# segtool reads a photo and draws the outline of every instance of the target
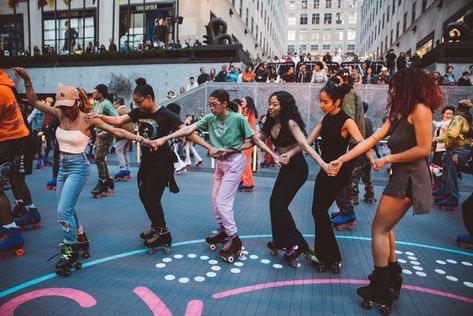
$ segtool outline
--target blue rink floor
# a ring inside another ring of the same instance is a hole
[[[161,250],[148,255],[137,235],[150,225],[138,196],[136,181],[136,168],[132,168],[133,178],[128,182],[117,183],[114,194],[107,198],[96,200],[89,193],[96,184],[97,174],[96,167],[92,164],[90,177],[77,203],[77,210],[91,243],[91,258],[82,260],[83,270],[73,272],[69,278],[60,278],[53,273],[57,257],[47,262],[56,252],[56,246],[62,239],[62,230],[57,222],[55,192],[47,190],[45,184],[51,175],[51,168],[37,170],[26,179],[42,216],[41,229],[24,231],[26,254],[20,258],[8,253],[0,262],[0,315],[189,315],[379,315],[379,307],[367,311],[361,308],[361,300],[356,294],[356,288],[367,282],[367,276],[372,270],[370,239],[370,224],[377,206],[362,202],[356,207],[358,228],[336,232],[343,258],[341,274],[318,273],[302,256],[298,269],[291,268],[279,257],[270,257],[266,244],[271,238],[268,204],[276,170],[255,178],[256,188],[253,193],[237,193],[235,204],[235,215],[240,235],[247,253],[243,259],[231,264],[223,262],[216,252],[210,251],[202,239],[216,229],[211,200],[212,175],[209,169],[194,170],[177,177],[181,192],[177,194],[165,193],[163,203],[174,243],[172,253],[166,256]],[[456,234],[465,233],[460,211],[441,211],[434,206],[430,215],[412,216],[411,210],[396,228],[398,260],[403,268],[405,284],[400,297],[393,306],[392,315],[473,315],[473,249],[460,249],[455,242]],[[298,227],[312,245],[314,238],[314,225],[310,209],[315,182],[307,180],[290,207]],[[471,178],[465,177],[462,184],[471,190]],[[384,187],[376,185],[377,198]],[[116,172],[117,166],[110,166],[111,174]],[[468,196],[469,192],[463,192],[462,201]]]

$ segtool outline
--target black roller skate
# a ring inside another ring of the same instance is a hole
[[[321,273],[328,271],[335,274],[340,274],[341,264],[341,262],[337,262],[337,261],[330,263],[326,263],[319,260],[315,255],[316,254],[309,254],[308,259],[318,272]]]
[[[279,250],[285,251],[286,249],[277,243],[273,242],[275,241],[270,241],[268,242],[267,243],[267,247],[268,247],[270,251],[270,255],[273,256],[277,256],[279,254]]]
[[[107,180],[105,180],[99,179],[97,184],[93,190],[91,192],[92,195],[97,199],[101,197],[105,197],[109,195],[108,187],[107,184]]]
[[[71,244],[73,245],[67,244],[62,243],[59,245],[61,253],[61,257],[56,264],[55,271],[57,275],[67,277],[71,275],[72,269],[78,270],[82,268],[82,264],[77,261],[79,256],[78,249],[78,244]]]
[[[24,230],[28,226],[33,226],[33,229],[36,230],[40,228],[41,215],[36,207],[29,207],[28,206],[26,214],[25,212],[21,217],[15,219],[15,224],[20,227],[20,229]]]
[[[235,261],[235,255],[240,258],[245,256],[242,252],[242,243],[238,235],[231,236],[233,237],[228,236],[225,240],[224,244],[220,252],[220,255],[225,262],[232,263]]]
[[[219,227],[216,233],[205,238],[205,240],[208,244],[211,251],[215,251],[217,248],[217,244],[224,243],[226,238],[228,237],[224,227]]]
[[[368,286],[361,287],[357,289],[357,294],[364,299],[363,300],[362,307],[365,309],[371,309],[375,303],[381,305],[381,315],[388,315],[391,310],[393,301],[396,295],[390,285],[388,273],[388,268],[375,268],[375,271],[372,273],[370,282]]]
[[[114,192],[114,180],[112,178],[108,178],[106,181],[107,186],[108,194],[110,194]]]
[[[157,229],[151,226],[149,229],[144,231],[145,232],[140,233],[140,239],[145,240],[147,240],[151,238],[156,234],[157,230]]]
[[[284,260],[289,263],[289,265],[293,268],[297,268],[298,264],[298,257],[304,252],[303,248],[298,246],[299,245],[295,245],[287,249],[283,257]]]
[[[81,253],[81,257],[84,258],[88,258],[90,257],[89,248],[90,244],[88,239],[85,233],[83,233],[77,235],[77,241],[78,249]]]
[[[15,220],[15,218],[19,218],[23,216],[23,215],[27,213],[27,210],[23,202],[21,201],[17,201],[13,209],[12,210],[12,216]]]
[[[396,262],[389,262],[388,267],[389,278],[390,284],[394,292],[394,299],[398,299],[400,295],[400,291],[402,287],[403,282],[402,267],[398,264],[397,260]],[[371,273],[368,277],[368,278],[371,282],[372,279],[372,274]]]
[[[170,232],[168,228],[156,228],[154,235],[150,238],[144,241],[144,245],[147,249],[148,247],[148,254],[152,254],[157,250],[154,248],[163,247],[163,250],[164,254],[170,254],[171,252],[172,237]]]

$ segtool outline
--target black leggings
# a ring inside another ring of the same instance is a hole
[[[291,202],[308,177],[308,166],[302,154],[303,153],[299,153],[291,159],[289,164],[281,168],[272,191],[270,199],[270,212],[273,240],[273,242],[282,247],[291,247],[295,245],[308,249],[308,245],[304,238],[296,226],[292,216],[288,208]]]
[[[169,162],[166,160],[150,160],[152,161],[142,160],[138,172],[137,178],[140,198],[151,222],[153,227],[166,227],[166,225],[163,208],[161,202],[161,198],[168,181],[168,170]]]
[[[316,257],[321,261],[327,264],[330,264],[341,261],[341,256],[338,245],[336,241],[330,217],[328,211],[338,195],[346,184],[349,173],[349,169],[344,166],[340,171],[336,177],[329,177],[322,169],[317,176],[314,191],[314,195],[312,207],[312,213],[315,223],[315,239],[314,248]]]

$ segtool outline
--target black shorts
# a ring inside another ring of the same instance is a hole
[[[22,138],[8,141],[0,142],[0,165],[6,162],[12,163],[12,172],[20,174],[31,174],[32,170],[33,158],[34,147],[32,144],[30,135]]]

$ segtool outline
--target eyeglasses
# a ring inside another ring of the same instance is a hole
[[[147,99],[145,98],[140,99],[142,100],[135,101],[137,100],[134,101],[136,105],[140,105]]]

